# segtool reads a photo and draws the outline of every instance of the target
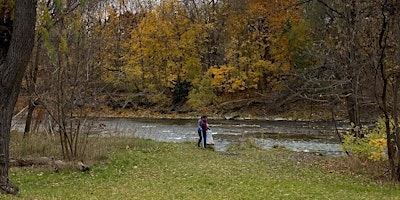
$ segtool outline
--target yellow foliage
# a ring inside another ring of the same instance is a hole
[[[303,29],[295,29],[299,24],[303,23],[302,10],[300,6],[296,6],[298,2],[297,0],[276,1],[274,0],[251,0],[249,6],[254,16],[267,16],[265,19],[268,26],[268,40],[270,43],[270,52],[274,59],[274,67],[284,72],[290,70],[296,52],[292,52],[295,50],[293,45],[299,46],[304,45],[308,40],[308,33]],[[289,35],[295,33],[295,38]]]
[[[238,73],[238,71],[232,66],[223,65],[219,67],[213,67],[209,69],[208,73],[213,75],[212,76],[214,77],[212,81],[212,89],[218,93],[234,93],[240,91],[242,91],[248,89],[248,87],[246,84],[247,76],[244,74]]]
[[[387,159],[385,151],[387,147],[387,141],[385,131],[384,119],[379,119],[375,127],[371,129],[367,127],[358,128],[360,127],[354,127],[355,131],[360,131],[366,136],[362,138],[357,138],[350,134],[344,136],[343,145],[343,149],[360,157],[367,158],[376,161],[384,160]]]
[[[245,81],[241,79],[236,79],[235,81],[234,79],[231,87],[231,88],[232,89],[227,92],[233,93],[237,91],[242,91],[246,89],[245,85]]]
[[[214,79],[212,81],[212,85],[211,83],[213,90],[214,90],[220,93],[230,90],[230,77],[232,72],[234,68],[232,66],[228,66],[224,65],[219,67],[213,67],[208,70],[208,73],[213,75]]]
[[[283,87],[283,83],[276,79],[280,73],[285,73],[298,63],[306,63],[298,57],[302,50],[307,48],[309,42],[308,33],[305,26],[303,25],[302,10],[298,5],[298,0],[277,1],[273,0],[250,0],[243,3],[247,8],[239,10],[234,9],[227,11],[227,19],[226,32],[230,38],[228,49],[226,51],[226,65],[234,68],[229,72],[230,77],[226,77],[223,82],[217,75],[213,85],[217,90],[230,93],[250,89],[263,89],[267,87],[272,90],[277,90]],[[224,71],[221,65],[219,70]]]
[[[386,138],[379,138],[375,139],[371,139],[368,144],[373,147],[375,147],[375,150],[370,153],[370,155],[369,159],[377,161],[384,160],[385,157],[384,150],[387,146],[387,143]]]
[[[382,152],[381,152],[373,151],[375,152],[371,152],[371,154],[369,158],[370,160],[379,161],[384,160],[385,154]]]
[[[59,38],[61,39],[59,50],[63,53],[67,53],[68,51],[68,47],[67,40],[63,37]]]
[[[161,2],[152,8],[144,11],[143,17],[134,14],[135,18],[127,21],[135,23],[122,25],[118,19],[119,13],[114,9],[108,10],[107,30],[101,31],[105,39],[104,68],[111,69],[105,77],[110,84],[122,84],[128,82],[133,82],[147,89],[160,89],[171,88],[178,77],[191,82],[193,88],[199,89],[204,77],[212,77],[210,86],[216,94],[229,94],[257,88],[261,91],[272,90],[282,87],[277,78],[280,73],[290,70],[294,57],[298,52],[291,46],[301,47],[307,40],[307,32],[303,29],[294,27],[303,21],[301,14],[302,10],[296,8],[297,0],[278,1],[272,0],[253,0],[238,2],[243,8],[221,1],[221,7],[198,7],[196,11],[190,10],[180,1],[167,0]],[[121,30],[129,30],[123,35],[119,34]],[[193,92],[193,99],[197,98],[197,92]]]
[[[378,139],[373,139],[369,141],[369,145],[376,147],[382,150],[387,147],[387,140],[384,138],[376,138]]]

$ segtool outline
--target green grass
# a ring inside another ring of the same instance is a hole
[[[262,150],[255,148],[239,148],[233,149],[229,152],[216,152],[210,149],[203,150],[195,147],[195,143],[160,143],[148,140],[129,138],[123,143],[116,143],[114,150],[110,150],[106,157],[92,166],[90,172],[86,173],[71,169],[64,169],[56,174],[50,167],[30,168],[11,168],[10,173],[10,180],[21,188],[18,196],[0,195],[0,199],[135,199],[296,199],[400,199],[400,188],[391,184],[385,185],[374,183],[366,176],[347,175],[343,173],[332,173],[320,164],[328,158],[321,158],[303,163],[294,157],[298,154],[282,149]],[[124,149],[128,143],[131,149]]]

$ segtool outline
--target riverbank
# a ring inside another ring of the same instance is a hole
[[[247,107],[246,109],[236,110],[226,110],[211,106],[208,108],[203,108],[196,111],[180,110],[171,110],[167,111],[154,108],[131,110],[133,109],[114,109],[103,106],[101,108],[95,109],[90,112],[90,116],[103,117],[130,117],[134,118],[173,119],[196,119],[203,115],[207,115],[209,119],[224,120],[263,120],[278,121],[282,120],[293,121],[334,121],[332,120],[342,121],[346,120],[346,113],[342,110],[338,110],[336,115],[332,116],[332,114],[328,107],[324,105],[314,106],[315,107],[295,105],[290,109],[279,112],[265,111],[265,106],[255,107]]]
[[[194,143],[168,143],[132,138],[124,138],[115,142],[106,137],[101,146],[107,150],[103,156],[98,155],[97,162],[90,166],[90,172],[82,172],[68,168],[55,172],[53,168],[44,166],[36,168],[10,168],[10,180],[22,189],[17,197],[0,195],[0,198],[17,199],[351,199],[400,199],[400,192],[399,187],[384,183],[372,172],[356,170],[343,166],[351,166],[348,159],[325,157],[304,153],[298,153],[279,148],[268,150],[262,150],[251,145],[232,147],[228,152],[217,152],[210,149],[203,150],[195,147]]]
[[[94,102],[81,110],[81,107],[76,110],[77,115],[95,117],[117,117],[138,118],[169,119],[196,119],[203,115],[207,115],[210,119],[225,120],[264,120],[277,121],[281,120],[294,121],[347,121],[347,112],[344,107],[337,106],[334,114],[332,114],[330,105],[319,103],[307,102],[301,101],[290,104],[283,104],[286,106],[277,107],[276,103],[260,102],[256,103],[252,102],[242,101],[235,103],[226,104],[227,102],[222,103],[218,105],[211,105],[193,110],[184,106],[180,107],[163,107],[159,105],[150,106],[120,107],[114,107],[106,104],[107,100],[100,103]],[[26,116],[27,106],[27,97],[21,96],[17,104],[15,110],[14,117],[22,117]],[[46,117],[47,110],[40,105],[34,108],[33,118],[39,121]],[[363,115],[363,119],[367,117]]]

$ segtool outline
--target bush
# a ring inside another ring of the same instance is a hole
[[[215,98],[215,95],[212,90],[211,85],[211,78],[204,78],[201,82],[199,87],[192,90],[189,94],[189,99],[188,103],[191,108],[196,109],[203,108],[201,107],[206,107],[207,105],[211,105]]]
[[[356,137],[350,133],[347,133],[344,137],[342,148],[346,151],[361,158],[364,158],[376,161],[381,161],[387,159],[386,148],[387,148],[386,137],[386,131],[384,122],[384,118],[379,118],[377,122],[375,127],[371,128],[367,126],[361,127],[353,127],[365,136],[361,138]]]

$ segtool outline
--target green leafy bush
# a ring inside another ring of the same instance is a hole
[[[207,77],[205,77],[201,82],[198,88],[194,88],[194,89],[190,91],[189,96],[188,104],[194,109],[198,109],[206,106],[212,104],[215,98],[215,95],[212,90],[211,83],[211,78]]]
[[[383,118],[379,118],[374,127],[362,126],[364,127],[354,127],[354,131],[360,131],[365,136],[361,138],[355,136],[349,132],[344,136],[342,148],[346,151],[354,155],[359,157],[377,161],[386,160],[387,158],[386,150],[387,146],[386,139],[386,132],[384,120]],[[393,125],[389,128],[393,129]]]

